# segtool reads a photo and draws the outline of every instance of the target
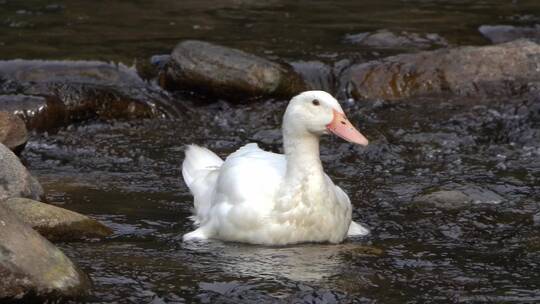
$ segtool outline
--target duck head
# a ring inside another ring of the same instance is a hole
[[[359,144],[364,146],[368,144],[368,140],[355,128],[347,118],[338,101],[331,95],[323,91],[306,91],[292,98],[285,112],[283,124],[287,131],[299,135],[308,133],[319,136],[332,133],[349,142]]]

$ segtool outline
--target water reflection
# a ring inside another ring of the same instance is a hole
[[[202,259],[193,265],[196,269],[200,265],[216,267],[229,274],[267,279],[283,278],[288,280],[300,282],[316,282],[325,280],[341,273],[348,263],[347,257],[353,256],[358,257],[383,253],[380,249],[365,246],[360,243],[349,243],[337,245],[306,244],[294,246],[276,247],[255,246],[240,244],[227,244],[216,241],[208,242],[194,242],[182,244],[182,248],[194,252],[191,254],[205,253],[207,258]]]

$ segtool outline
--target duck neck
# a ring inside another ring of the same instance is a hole
[[[312,186],[316,187],[320,187],[324,179],[324,172],[320,158],[319,145],[319,137],[308,132],[300,134],[296,134],[289,132],[285,129],[283,133],[284,146],[284,150],[287,161],[286,180],[291,184],[296,185],[299,183],[307,183]]]

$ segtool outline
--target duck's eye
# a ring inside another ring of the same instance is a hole
[[[315,98],[312,102],[313,105],[318,106],[320,105],[320,102],[316,99]]]

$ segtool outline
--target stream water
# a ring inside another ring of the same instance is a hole
[[[181,236],[192,229],[189,217],[193,201],[181,177],[184,144],[196,143],[209,147],[223,157],[247,142],[257,142],[264,150],[281,151],[280,123],[287,101],[266,99],[256,104],[235,105],[222,101],[201,104],[191,100],[182,101],[191,112],[182,118],[129,121],[89,121],[66,127],[55,133],[33,134],[22,158],[43,185],[49,202],[99,219],[114,230],[114,235],[106,240],[57,244],[93,278],[93,292],[86,302],[145,303],[388,303],[447,302],[523,303],[540,302],[540,100],[530,97],[481,100],[437,98],[396,101],[342,102],[351,120],[371,141],[367,148],[353,146],[336,138],[324,138],[320,150],[326,172],[349,194],[354,206],[353,218],[373,230],[369,236],[338,245],[308,244],[274,248],[213,241],[200,244],[182,244]],[[178,41],[189,38],[203,39],[286,60],[330,60],[375,56],[372,49],[361,49],[343,41],[345,35],[380,29],[440,34],[454,45],[487,44],[476,29],[482,24],[507,24],[530,25],[540,21],[540,5],[537,0],[521,1],[436,1],[276,1],[151,1],[0,1],[0,58],[101,59],[129,63],[147,61],[150,56],[169,52]],[[463,207],[414,203],[414,197],[435,191],[459,189],[480,199]]]
[[[126,64],[146,62],[151,55],[169,53],[174,45],[184,39],[201,39],[238,48],[265,56],[306,60],[314,58],[354,57],[360,54],[370,54],[372,50],[360,48],[343,42],[346,35],[382,29],[423,33],[438,33],[454,45],[486,44],[478,31],[478,27],[487,24],[531,25],[540,22],[540,6],[536,0],[395,0],[335,1],[327,0],[311,1],[307,0],[293,1],[273,0],[265,1],[243,0],[225,0],[221,1],[197,0],[111,1],[59,0],[55,1],[37,0],[18,1],[14,0],[0,0],[0,51],[3,59],[21,58],[58,59],[82,59],[120,61]]]
[[[273,302],[283,298],[296,302],[368,302],[401,303],[411,301],[454,300],[458,302],[539,302],[540,214],[540,101],[508,101],[503,104],[474,105],[444,100],[416,100],[405,105],[380,102],[346,105],[345,112],[352,113],[352,121],[364,130],[371,142],[368,148],[355,147],[336,138],[324,138],[321,153],[326,170],[350,195],[354,205],[354,218],[373,229],[368,237],[350,240],[341,245],[300,245],[277,248],[214,242],[186,245],[181,242],[181,235],[190,230],[191,197],[180,177],[183,144],[190,142],[204,144],[224,156],[243,143],[254,142],[269,150],[280,151],[280,118],[286,103],[270,101],[255,105],[232,106],[224,102],[195,108],[189,119],[106,123],[92,122],[67,128],[54,135],[35,135],[26,150],[25,158],[46,189],[49,200],[68,208],[96,217],[114,229],[114,236],[104,241],[61,244],[62,248],[89,272],[95,284],[91,302],[139,302],[198,301],[212,303]],[[454,208],[418,205],[411,200],[415,196],[438,189],[463,189],[479,193],[485,200]]]

